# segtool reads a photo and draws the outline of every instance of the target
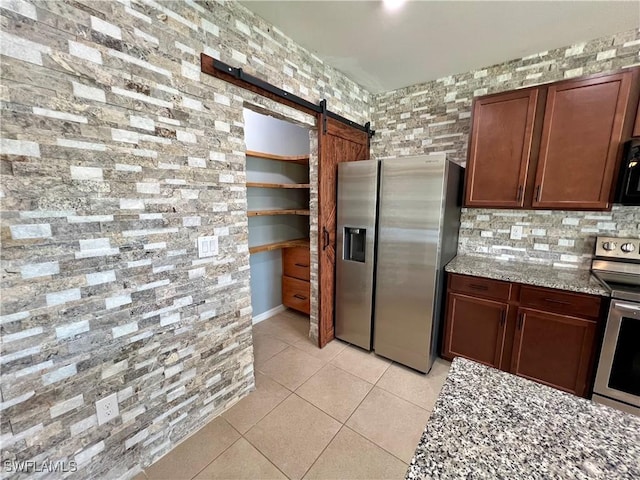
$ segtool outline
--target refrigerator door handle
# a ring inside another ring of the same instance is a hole
[[[324,240],[323,247],[323,252],[329,246],[330,240],[329,231],[325,228],[327,227],[323,226],[323,242]]]

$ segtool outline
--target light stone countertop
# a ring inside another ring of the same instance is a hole
[[[406,479],[566,479],[591,480],[640,479],[640,418],[462,358],[455,358],[451,368],[406,474]]]
[[[602,296],[610,296],[610,292],[587,270],[560,268],[551,266],[530,264],[489,258],[465,255],[461,255],[456,257],[444,267],[446,272],[475,276],[549,288],[571,291]]]

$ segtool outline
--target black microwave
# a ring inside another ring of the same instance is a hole
[[[634,139],[626,143],[623,156],[616,193],[615,203],[619,203],[625,205],[631,205],[636,206],[640,205],[640,139]]]

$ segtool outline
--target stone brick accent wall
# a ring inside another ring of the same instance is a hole
[[[430,82],[376,95],[373,99],[374,109],[372,120],[377,135],[372,139],[372,154],[378,158],[417,155],[435,152],[446,152],[450,159],[464,165],[466,160],[472,101],[474,97],[578,76],[618,70],[624,67],[640,64],[640,30],[632,30],[608,37],[540,53],[473,71],[453,75]],[[596,235],[640,236],[640,209],[636,207],[617,207],[611,212],[580,212],[465,209],[462,214],[462,226],[459,239],[459,252],[485,256],[500,256],[508,259],[587,268]],[[524,225],[526,237],[519,241],[510,240],[508,232],[514,224]]]
[[[640,207],[614,205],[611,212],[556,211],[534,210],[520,210],[462,209],[458,253],[480,256],[491,256],[503,259],[573,268],[589,268],[595,245],[595,237],[599,235],[640,238]],[[523,238],[519,240],[510,240],[511,226],[518,225],[523,226]]]
[[[370,117],[370,95],[236,2],[131,0],[56,2],[8,0],[2,2],[1,73],[2,137],[0,162],[2,214],[2,336],[1,428],[2,460],[75,461],[80,469],[75,478],[128,478],[253,389],[251,318],[242,107],[251,104],[308,124],[297,112],[200,73],[199,54],[204,52],[315,102],[326,97],[332,110],[362,123]],[[97,423],[94,401],[117,392],[120,416],[102,426]],[[219,254],[199,260],[195,240],[203,235],[217,236]]]

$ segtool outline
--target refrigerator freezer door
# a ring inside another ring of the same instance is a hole
[[[443,213],[443,207],[445,162],[443,156],[421,157],[382,160],[380,195],[375,310],[374,349],[376,353],[423,372],[427,372],[431,368],[433,317],[439,257],[439,242]]]
[[[337,224],[335,334],[337,338],[369,350],[371,349],[372,315],[375,247],[375,231],[378,176],[378,162],[374,160],[338,163],[337,210]]]

